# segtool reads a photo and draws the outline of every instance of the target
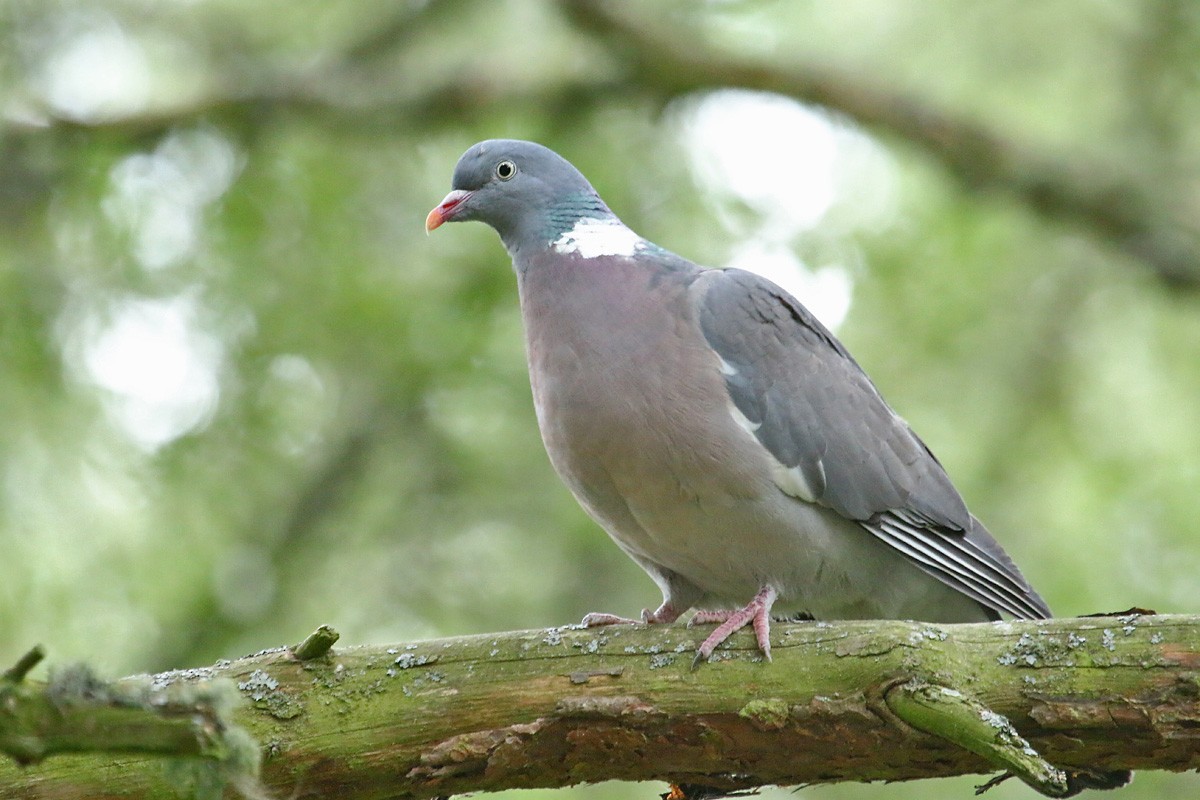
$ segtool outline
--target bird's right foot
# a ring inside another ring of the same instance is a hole
[[[593,612],[585,615],[581,623],[583,627],[588,628],[619,624],[665,624],[673,622],[678,619],[682,612],[676,609],[665,601],[656,611],[652,612],[643,608],[640,620],[632,619],[613,614],[601,612]]]

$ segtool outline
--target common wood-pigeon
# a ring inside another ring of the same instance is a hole
[[[739,628],[752,624],[761,652],[770,659],[769,622],[773,604],[821,619],[888,618],[951,622],[1050,617],[1049,608],[967,506],[928,447],[891,408],[839,340],[794,297],[764,277],[737,269],[705,269],[646,240],[621,223],[577,168],[545,146],[518,140],[488,140],[468,148],[455,167],[451,193],[426,217],[427,232],[451,221],[481,220],[498,231],[516,270],[533,395],[540,430],[552,464],[583,507],[660,587],[664,599],[656,611],[642,610],[644,623],[670,623],[694,607],[693,623],[719,623],[697,650],[698,663]],[[587,626],[635,622],[617,615],[592,613],[583,619]]]

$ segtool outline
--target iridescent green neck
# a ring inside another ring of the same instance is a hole
[[[582,192],[562,198],[545,213],[542,234],[547,241],[554,241],[564,233],[574,228],[580,219],[589,218],[604,219],[616,217],[595,192]]]

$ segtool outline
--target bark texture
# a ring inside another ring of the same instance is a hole
[[[958,735],[938,736],[920,708],[955,694],[1009,721],[1048,765],[1062,770],[1189,769],[1200,767],[1200,619],[1195,616],[1130,616],[948,626],[893,621],[779,624],[773,630],[774,662],[762,662],[749,634],[738,634],[715,662],[690,669],[701,631],[680,625],[580,630],[565,628],[455,638],[400,645],[339,648],[302,662],[286,647],[199,669],[124,679],[95,694],[103,707],[116,698],[150,716],[165,708],[174,721],[189,702],[206,743],[216,727],[249,732],[262,749],[261,785],[275,797],[301,795],[349,798],[425,798],[518,787],[547,787],[613,779],[652,780],[728,789],[849,780],[899,780],[997,771],[1008,760],[984,757],[996,743],[973,747]],[[7,761],[0,768],[5,798],[173,798],[181,781],[203,789],[246,770],[250,760],[235,745],[207,744],[208,756],[172,759],[173,770],[144,755],[114,757],[110,750],[156,752],[170,749],[132,743],[107,711],[89,723],[85,703],[55,676],[48,682],[6,683],[0,743],[11,755],[15,736],[25,763],[55,754],[53,746],[39,750],[36,736],[63,707],[71,707],[72,752],[23,767]],[[245,702],[228,713],[206,707],[219,680],[232,681]],[[22,715],[23,702],[41,702],[43,720]],[[180,769],[179,764],[224,764],[215,772]],[[1052,778],[1042,791],[1058,794]],[[58,693],[49,705],[35,698]]]

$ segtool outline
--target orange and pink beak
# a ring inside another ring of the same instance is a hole
[[[429,212],[426,219],[425,226],[427,233],[431,232],[445,223],[453,220],[460,205],[474,193],[464,190],[453,190],[445,197],[441,203]]]

